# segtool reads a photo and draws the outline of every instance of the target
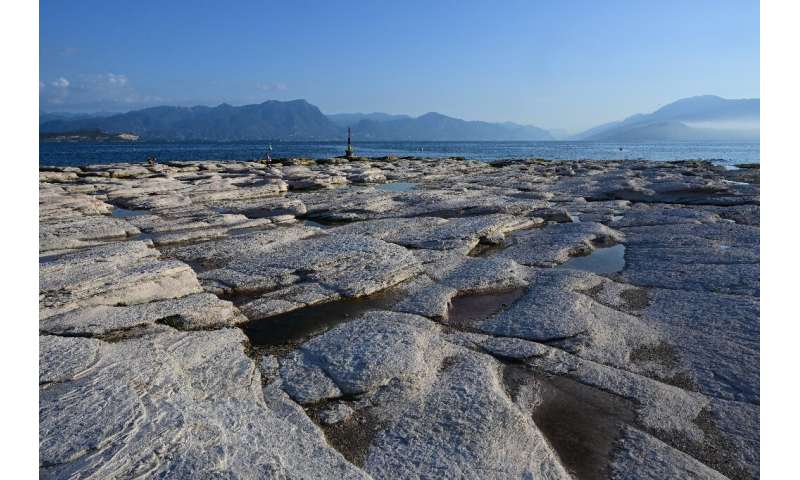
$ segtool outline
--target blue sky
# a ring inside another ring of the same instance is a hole
[[[305,98],[326,113],[378,111],[418,115],[432,110],[466,119],[518,122],[575,131],[640,112],[648,112],[679,98],[710,93],[729,98],[759,98],[759,5],[757,1],[682,1],[660,2],[612,1],[362,1],[160,1],[116,2],[88,0],[42,0],[40,4],[40,109],[47,111],[123,111],[155,105],[238,104]]]

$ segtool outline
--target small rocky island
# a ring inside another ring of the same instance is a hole
[[[172,162],[154,165],[114,164],[80,167],[40,167],[40,427],[40,478],[413,478],[742,479],[759,477],[759,167],[727,170],[703,161],[478,161],[389,157],[368,159],[286,160],[272,166],[254,162]]]

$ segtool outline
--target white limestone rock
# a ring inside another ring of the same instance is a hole
[[[99,359],[104,343],[95,339],[75,337],[39,336],[39,383],[44,384],[54,382],[64,382],[70,380],[93,365]]]
[[[99,244],[114,240],[119,240],[140,234],[139,229],[120,218],[96,215],[79,217],[40,223],[39,234],[39,244],[40,252],[77,248]]]
[[[437,325],[419,316],[375,310],[358,319],[338,326],[308,341],[298,349],[300,357],[293,357],[295,362],[300,359],[306,368],[319,369],[344,394],[355,394],[368,392],[386,384],[394,378],[413,378],[431,370],[428,361],[441,355],[435,350],[434,335],[438,330]],[[285,385],[299,384],[286,366],[282,365],[281,374]],[[329,398],[324,396],[312,397],[307,394],[297,401],[308,403]],[[352,343],[352,338],[359,338],[359,343]]]
[[[159,323],[183,330],[195,330],[228,327],[247,320],[231,302],[222,300],[211,294],[201,293],[174,299],[163,300],[127,306],[119,306],[97,305],[73,310],[41,320],[39,328],[41,332],[58,335],[100,336],[112,332]]]
[[[452,356],[429,384],[424,386],[419,398],[393,417],[391,423],[376,435],[369,449],[364,469],[376,478],[451,478],[455,477],[478,478],[542,478],[565,479],[572,478],[533,421],[504,391],[496,362],[489,357],[466,351]]]
[[[40,264],[40,319],[72,310],[97,305],[129,305],[163,299],[180,297],[202,291],[196,275],[187,264],[171,260],[158,260],[159,252],[147,246],[146,242],[130,241],[86,249],[64,255],[50,262]]]
[[[302,240],[288,244],[277,245],[267,254],[253,258],[245,256],[232,260],[226,268],[255,275],[261,270],[270,275],[276,268],[293,270],[309,281],[317,283],[346,297],[356,297],[368,295],[399,283],[420,273],[421,267],[418,260],[405,248],[367,237],[355,235],[327,235]]]
[[[369,478],[363,472],[349,463],[327,444],[322,433],[309,424],[300,429],[297,416],[287,417],[286,412],[295,409],[284,399],[272,395],[266,402],[256,365],[244,353],[244,336],[239,330],[229,329],[211,332],[177,332],[167,331],[106,345],[98,361],[79,377],[62,383],[45,384],[40,390],[40,475],[49,478],[129,478],[139,476],[181,478],[215,478],[221,476],[248,478],[298,477],[303,478]]]

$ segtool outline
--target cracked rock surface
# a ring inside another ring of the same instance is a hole
[[[759,477],[759,171],[742,176],[705,162],[515,160],[490,163],[456,159],[388,158],[376,159],[285,159],[274,163],[203,161],[42,168],[40,172],[39,423],[41,478],[358,478],[743,479]]]

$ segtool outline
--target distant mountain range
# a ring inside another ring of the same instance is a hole
[[[204,106],[186,107],[161,106],[104,117],[53,120],[40,124],[40,133],[100,129],[105,132],[128,132],[136,134],[145,139],[223,141],[252,140],[324,140],[342,137],[342,128],[334,124],[314,106],[303,100],[295,100],[286,102],[274,101],[236,107],[226,104],[213,107]]]
[[[337,140],[345,137],[347,127],[352,127],[354,141],[535,141],[561,139],[612,142],[705,141],[759,140],[760,99],[730,100],[715,96],[706,95],[678,100],[648,114],[637,114],[620,121],[604,124],[570,137],[562,130],[548,131],[538,127],[507,122],[501,123],[462,120],[433,112],[416,117],[378,113],[344,113],[325,115],[315,106],[304,100],[282,101],[273,100],[258,104],[234,107],[230,105],[183,107],[162,106],[116,114],[104,112],[96,114],[40,113],[40,134],[47,134],[96,130],[111,134],[132,133],[144,139],[218,141],[307,140]]]
[[[221,141],[254,140],[330,140],[345,138],[347,125],[352,127],[354,138],[358,140],[470,141],[489,140],[547,140],[553,138],[544,130],[536,127],[507,123],[493,123],[461,120],[436,113],[430,113],[414,118],[409,116],[378,113],[365,114],[357,113],[325,115],[316,107],[303,100],[286,101],[273,101],[236,107],[225,104],[214,107],[201,106],[191,107],[155,107],[107,116],[90,116],[83,114],[47,114],[47,118],[40,117],[40,133],[58,133],[99,129],[108,133],[127,132],[138,135],[144,139]]]
[[[572,137],[572,140],[615,142],[686,141],[731,141],[738,140],[759,141],[760,99],[725,99],[717,96],[705,95],[682,99],[667,105],[649,114],[636,114],[621,121],[608,123],[592,128]]]
[[[333,122],[342,127],[350,127],[356,124],[362,120],[387,121],[393,120],[408,119],[413,118],[408,115],[404,115],[400,114],[396,115],[377,112],[371,113],[350,113],[328,114],[327,117]]]
[[[406,140],[429,141],[507,141],[526,140],[530,141],[545,140],[550,140],[554,138],[545,130],[537,127],[512,123],[492,123],[477,121],[467,121],[432,112],[413,118],[404,118],[387,120],[363,119],[353,126],[353,131],[358,133],[358,138],[366,140]]]

